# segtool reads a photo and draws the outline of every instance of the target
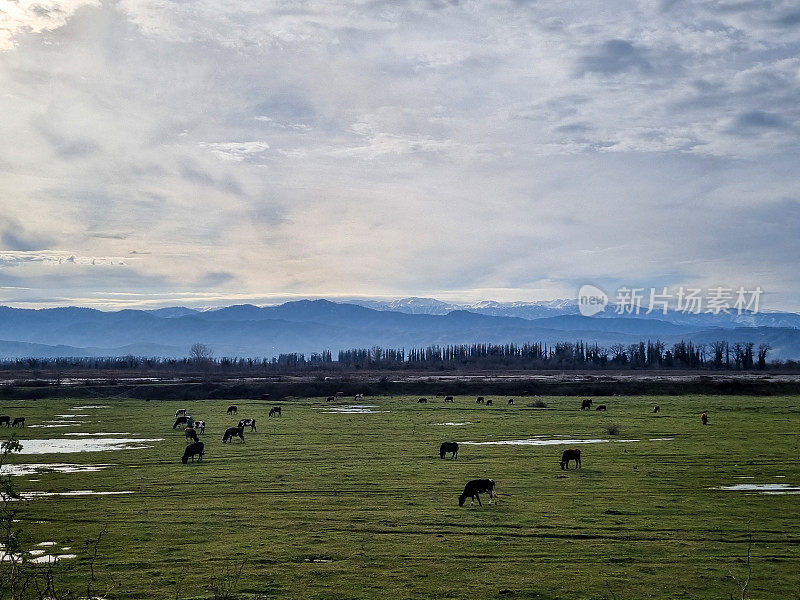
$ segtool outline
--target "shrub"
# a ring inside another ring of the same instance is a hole
[[[533,403],[533,407],[538,408],[546,408],[547,404],[542,400],[538,399]]]
[[[610,435],[614,436],[619,434],[620,428],[619,424],[615,423],[610,423],[608,424],[607,424],[605,429],[606,429],[607,434]]]

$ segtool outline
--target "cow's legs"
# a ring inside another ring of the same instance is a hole
[[[480,505],[482,508],[482,504],[480,499],[480,495],[478,494],[475,495],[475,496],[477,499],[479,503],[479,507]]]

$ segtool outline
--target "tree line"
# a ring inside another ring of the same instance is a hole
[[[579,340],[575,342],[560,342],[556,343],[432,345],[420,348],[384,348],[379,346],[339,350],[335,361],[331,351],[327,350],[309,355],[302,353],[283,353],[271,358],[214,357],[210,347],[199,343],[192,346],[189,356],[181,358],[127,356],[116,357],[34,358],[0,360],[0,369],[8,371],[23,370],[31,371],[44,370],[62,372],[85,370],[154,373],[207,374],[211,372],[252,375],[301,371],[394,370],[519,370],[686,369],[737,370],[792,369],[800,366],[796,361],[766,361],[771,346],[763,343],[756,348],[753,342],[734,343],[715,341],[708,345],[682,341],[668,347],[661,341],[644,340],[634,344],[615,344],[607,348]]]

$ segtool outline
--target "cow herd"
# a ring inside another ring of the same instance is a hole
[[[2,415],[0,418],[0,426],[13,427],[25,427],[25,417],[16,417],[12,420],[10,416],[6,415]]]
[[[205,434],[206,420],[196,421],[192,415],[187,413],[186,408],[176,409],[173,430],[184,425],[184,434],[187,444],[181,462],[186,465],[190,458],[193,463],[196,456],[198,461],[201,461],[204,455],[204,444],[199,438],[199,434]],[[257,432],[255,418],[240,419],[236,426],[226,428],[222,438],[222,443],[230,443],[237,437],[241,443],[245,443],[244,434],[245,427],[249,427],[249,432]],[[273,406],[269,412],[269,417],[280,417],[283,409],[279,406]],[[229,405],[226,411],[226,415],[238,415],[238,405]]]
[[[201,461],[204,455],[204,443],[199,440],[198,433],[205,433],[205,421],[195,421],[192,416],[187,414],[185,409],[178,409],[175,414],[174,430],[183,423],[187,444],[181,462],[186,465],[189,459]],[[463,506],[467,498],[471,498],[470,506],[477,500],[481,507],[480,493],[489,493],[489,502],[497,501],[496,485],[494,479],[475,479],[468,482],[459,498],[459,506]],[[251,432],[257,432],[255,418],[240,419],[236,426],[226,428],[222,440],[223,444],[233,442],[234,438],[239,438],[241,444],[245,442],[244,433],[245,427],[249,427]],[[559,463],[562,470],[569,469],[570,462],[574,462],[577,470],[582,466],[580,449],[566,449],[562,453]],[[459,444],[453,441],[440,443],[439,455],[442,460],[450,453],[450,460],[458,458]],[[590,399],[582,399],[580,410],[591,410],[594,402]],[[273,406],[269,412],[269,417],[281,417],[281,406]],[[493,400],[480,396],[476,398],[476,403],[491,406]],[[225,415],[238,415],[238,405],[229,405]],[[436,397],[443,397],[445,403],[455,402],[453,396],[437,393]],[[0,416],[0,425],[8,425],[10,418],[6,416]],[[607,411],[606,404],[600,404],[594,409],[598,411]],[[707,413],[703,412],[701,417],[704,426],[708,423]],[[336,396],[327,397],[326,401],[331,402],[342,395],[338,392]],[[427,398],[420,397],[416,403],[428,404]],[[24,426],[24,418],[14,419],[14,427],[20,421]],[[656,405],[652,413],[660,413],[660,406]],[[508,399],[508,405],[513,405],[514,399]],[[360,394],[354,398],[358,399],[364,396]]]

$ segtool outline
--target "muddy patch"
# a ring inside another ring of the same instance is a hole
[[[19,454],[36,454],[97,452],[127,450],[134,450],[150,448],[154,442],[163,441],[163,438],[101,438],[82,438],[34,439],[21,441],[22,448]]]

